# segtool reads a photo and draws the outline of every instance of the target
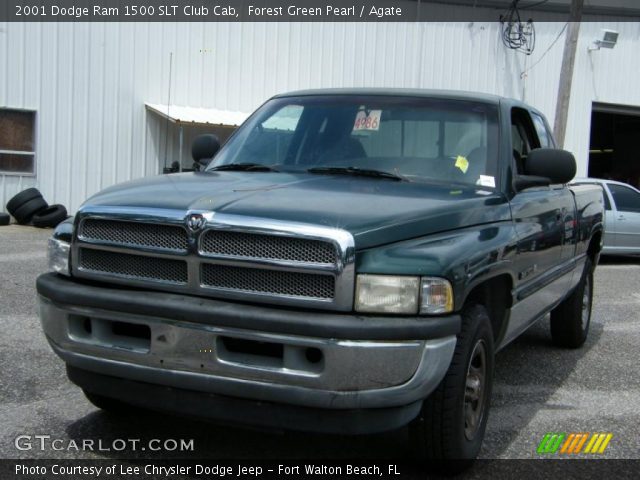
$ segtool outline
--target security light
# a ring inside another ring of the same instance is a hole
[[[619,34],[619,32],[612,30],[606,29],[602,29],[602,38],[594,41],[594,47],[590,48],[590,50],[603,48],[607,48],[611,49],[615,47]]]

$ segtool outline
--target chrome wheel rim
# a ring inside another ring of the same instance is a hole
[[[481,339],[476,342],[469,360],[465,384],[464,407],[464,428],[466,440],[473,440],[479,428],[483,418],[485,403],[485,394],[487,371],[487,350],[485,342]]]
[[[582,301],[581,322],[583,331],[586,330],[590,320],[591,306],[591,282],[590,277],[591,276],[587,275],[584,288]]]

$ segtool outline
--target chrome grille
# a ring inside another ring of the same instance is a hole
[[[186,284],[188,280],[187,265],[185,261],[154,257],[143,256],[109,251],[81,248],[79,252],[79,266],[82,270],[128,278],[149,280],[182,284]]]
[[[151,208],[111,207],[85,205],[76,217],[76,235],[71,247],[72,274],[77,277],[144,289],[233,300],[341,311],[352,310],[355,276],[355,251],[354,238],[349,232],[332,227],[216,212]],[[185,227],[191,215],[202,215],[206,221],[203,229],[192,232]]]
[[[96,219],[87,219],[82,222],[79,236],[84,240],[97,241],[128,246],[136,246],[176,251],[187,251],[188,238],[184,227],[158,224]]]
[[[294,262],[322,264],[335,264],[337,259],[336,248],[329,242],[318,240],[229,231],[215,230],[209,230],[202,235],[200,250],[202,254],[217,255],[261,259],[282,260]]]
[[[240,267],[212,264],[202,264],[201,280],[203,285],[209,287],[265,294],[324,299],[333,299],[335,294],[335,278],[331,275],[327,275],[282,271]]]

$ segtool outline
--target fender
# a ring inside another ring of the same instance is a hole
[[[508,275],[514,283],[513,264],[517,251],[517,241],[512,223],[506,221],[485,224],[463,229],[436,234],[369,249],[358,252],[356,270],[360,273],[430,276],[443,277],[450,281],[454,290],[454,310],[459,311],[462,307],[467,296],[476,286],[499,275]]]

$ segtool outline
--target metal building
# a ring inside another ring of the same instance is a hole
[[[501,40],[501,24],[497,22],[420,23],[0,23],[0,210],[15,193],[36,185],[49,203],[63,203],[73,213],[87,197],[107,186],[141,176],[158,174],[182,158],[182,167],[188,169],[190,140],[199,132],[214,129],[224,137],[255,108],[272,95],[283,91],[319,87],[403,87],[461,89],[492,93],[522,99],[543,111],[553,123],[565,32],[565,22],[538,22],[536,48],[529,57],[506,47]],[[576,154],[579,176],[588,175],[592,112],[623,111],[632,116],[640,113],[640,23],[603,16],[596,22],[582,22],[577,50],[565,147]],[[595,41],[603,37],[603,28],[619,33],[615,49],[596,48]],[[630,160],[640,164],[640,155]]]

